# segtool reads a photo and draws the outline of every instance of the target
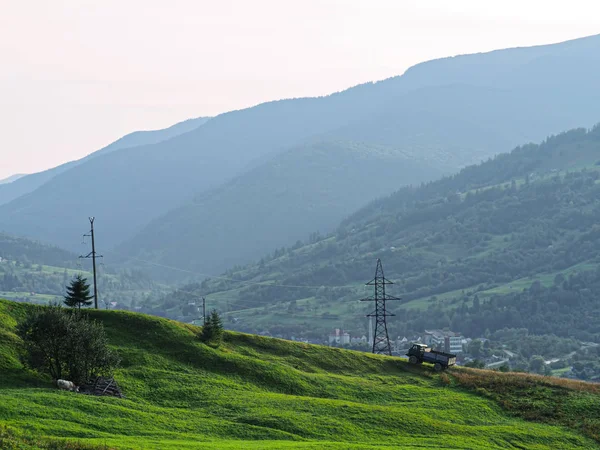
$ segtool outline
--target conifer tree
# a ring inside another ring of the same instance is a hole
[[[67,306],[80,309],[82,305],[84,306],[88,306],[92,304],[91,300],[93,297],[90,293],[90,287],[87,283],[87,279],[78,274],[75,277],[67,288],[67,294],[64,298],[64,302]]]
[[[223,335],[224,331],[221,317],[216,310],[212,310],[209,316],[207,317],[206,322],[203,328],[201,337],[204,342],[211,345],[216,346],[220,345]]]

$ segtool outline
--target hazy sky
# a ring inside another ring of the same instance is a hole
[[[426,1],[390,0],[237,0],[0,0],[0,179],[14,173],[39,171],[85,155],[134,130],[162,128],[187,118],[215,114],[275,99],[326,94],[366,81],[382,79],[403,73],[410,65],[436,57],[555,42],[600,33],[600,6],[597,1],[430,0]]]

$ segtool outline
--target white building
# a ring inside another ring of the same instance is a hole
[[[428,345],[441,347],[443,351],[455,354],[462,353],[463,351],[463,343],[465,339],[460,333],[456,333],[451,331],[431,330],[432,331],[426,330],[423,339],[424,343]]]
[[[343,331],[339,329],[335,329],[329,336],[328,341],[330,345],[334,343],[342,345],[349,345],[351,341],[351,337],[350,337],[349,333]]]
[[[341,345],[349,345],[350,343],[350,338],[351,340],[349,333],[345,332],[341,334],[341,339],[340,341]]]

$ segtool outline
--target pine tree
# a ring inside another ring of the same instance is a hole
[[[93,297],[90,293],[90,287],[87,283],[87,279],[78,274],[71,282],[70,286],[67,286],[67,294],[64,298],[64,303],[70,307],[78,307],[79,310],[83,304],[83,306],[88,306],[92,304],[91,300]]]
[[[211,345],[216,346],[220,345],[223,335],[224,331],[221,317],[216,310],[212,310],[209,316],[207,317],[206,322],[203,328],[201,337],[204,342]]]

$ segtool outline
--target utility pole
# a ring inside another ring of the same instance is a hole
[[[374,286],[374,296],[369,298],[361,299],[361,301],[375,301],[375,311],[366,317],[375,317],[375,329],[372,346],[372,353],[379,354],[387,354],[391,357],[391,349],[388,334],[386,317],[395,315],[386,311],[386,301],[391,300],[400,300],[400,299],[386,294],[385,290],[385,286],[393,283],[385,278],[382,266],[381,260],[377,258],[377,265],[374,279],[365,285]]]
[[[203,324],[205,327],[206,323],[206,304],[205,297],[202,297],[203,307]]]
[[[95,250],[94,229],[94,223],[95,217],[89,217],[91,227],[90,234],[84,234],[83,237],[91,236],[92,251],[85,256],[79,256],[79,258],[92,258],[93,271],[94,293],[94,303],[95,309],[98,309],[98,296],[97,283],[96,262],[96,258],[102,258],[102,255],[97,255]]]

